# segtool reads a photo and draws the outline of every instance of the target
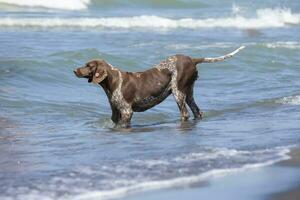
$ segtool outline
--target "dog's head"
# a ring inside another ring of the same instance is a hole
[[[108,64],[103,60],[93,60],[85,64],[85,66],[78,68],[75,70],[74,71],[75,75],[79,78],[87,78],[88,80],[88,82],[92,82],[96,84],[98,84],[102,82],[107,76],[107,74]]]

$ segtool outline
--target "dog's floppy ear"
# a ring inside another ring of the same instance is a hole
[[[98,67],[97,67],[93,76],[92,81],[93,83],[98,84],[104,80],[107,76],[107,73],[105,69]]]

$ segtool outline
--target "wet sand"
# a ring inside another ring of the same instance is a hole
[[[300,198],[300,178],[298,182],[292,188],[282,192],[272,195],[272,200],[299,200]],[[278,164],[282,166],[296,168],[300,169],[300,150],[298,149],[296,150],[295,150],[290,153],[291,159],[283,161],[279,163]]]
[[[298,187],[297,188],[286,192],[280,193],[274,196],[275,197],[271,199],[276,200],[299,200],[300,198],[300,186]]]

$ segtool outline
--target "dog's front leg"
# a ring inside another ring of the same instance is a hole
[[[120,111],[116,108],[112,107],[112,114],[111,119],[116,125],[118,123],[121,117],[120,115],[121,115]]]
[[[117,123],[117,126],[121,127],[126,128],[130,127],[130,123],[133,113],[132,109],[128,108],[126,109],[124,109],[120,110],[120,115],[119,115],[120,117]]]

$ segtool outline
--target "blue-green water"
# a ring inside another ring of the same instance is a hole
[[[0,199],[98,199],[121,198],[130,193],[161,188],[184,187],[209,179],[210,174],[239,169],[264,166],[286,158],[289,148],[300,144],[300,3],[296,1],[222,1],[188,1],[184,0],[170,1],[90,1],[86,0],[66,1],[44,1],[23,5],[13,0],[8,4],[0,1]],[[172,96],[151,110],[141,113],[135,113],[132,122],[132,128],[127,130],[115,130],[110,119],[111,111],[104,91],[100,88],[74,76],[72,70],[91,59],[100,58],[123,70],[140,71],[147,69],[169,56],[180,53],[196,57],[214,57],[230,52],[241,45],[247,47],[233,58],[219,63],[199,65],[199,78],[195,85],[195,99],[205,113],[203,121],[180,122],[178,108]]]

